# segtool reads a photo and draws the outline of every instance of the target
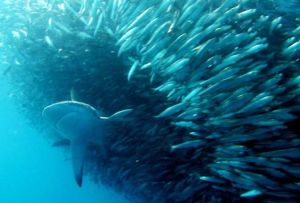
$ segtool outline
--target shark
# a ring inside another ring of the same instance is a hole
[[[101,147],[105,147],[104,138],[109,132],[109,126],[113,126],[117,122],[125,121],[128,114],[132,112],[132,109],[127,109],[119,111],[108,117],[102,116],[100,112],[90,105],[82,102],[74,101],[62,101],[47,106],[43,109],[42,113],[42,117],[64,138],[70,141],[70,149],[71,153],[73,170],[76,182],[79,187],[81,187],[83,179],[84,162],[86,155],[87,149],[91,144],[95,145],[96,144]]]

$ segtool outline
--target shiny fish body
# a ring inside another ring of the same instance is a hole
[[[179,149],[193,149],[198,147],[204,144],[203,141],[199,140],[194,140],[190,141],[187,141],[183,143],[175,145],[172,145],[171,148],[171,152],[172,152]]]

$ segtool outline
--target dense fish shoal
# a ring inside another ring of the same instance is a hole
[[[219,0],[212,1],[202,0],[130,1],[122,0],[102,1],[92,0],[60,1],[27,1],[25,10],[22,0],[13,6],[10,1],[2,1],[0,17],[2,26],[0,33],[0,48],[6,53],[0,57],[2,62],[7,67],[3,73],[10,78],[15,90],[11,95],[32,124],[43,131],[54,140],[60,140],[60,136],[46,126],[41,117],[41,108],[55,102],[70,99],[70,92],[76,92],[77,99],[89,104],[108,116],[121,109],[134,109],[134,120],[112,130],[111,136],[107,137],[107,149],[110,155],[106,160],[101,157],[97,146],[91,147],[85,172],[97,182],[101,182],[126,196],[134,202],[298,202],[300,186],[300,139],[297,127],[299,122],[300,26],[298,0],[287,2],[281,1]]]

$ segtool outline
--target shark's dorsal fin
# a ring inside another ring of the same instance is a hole
[[[126,116],[132,112],[134,110],[132,109],[127,109],[119,111],[108,117],[101,117],[99,118],[107,120],[112,121],[124,121],[126,120]]]
[[[70,97],[71,101],[80,101],[80,99],[74,87],[73,86],[70,90]]]

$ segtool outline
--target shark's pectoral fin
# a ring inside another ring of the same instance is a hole
[[[79,116],[78,115],[76,112],[72,112],[65,115],[56,123],[56,127],[59,132],[63,134],[63,136],[69,135],[69,136],[74,134],[77,135],[76,132],[79,130],[78,125]]]
[[[72,140],[71,144],[72,160],[73,168],[75,179],[79,187],[81,187],[82,183],[83,176],[84,162],[87,147],[87,143],[82,139],[74,139],[76,140]]]
[[[101,119],[105,119],[111,121],[125,121],[128,119],[125,117],[133,111],[133,109],[127,109],[119,111],[108,117],[100,117]]]

